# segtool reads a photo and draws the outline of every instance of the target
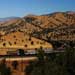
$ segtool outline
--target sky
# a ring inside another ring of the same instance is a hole
[[[49,14],[53,12],[64,11],[75,11],[75,0],[0,0],[0,18],[9,17],[15,16],[18,17],[22,17],[29,14],[40,15],[45,14]]]

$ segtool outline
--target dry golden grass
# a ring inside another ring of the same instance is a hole
[[[51,44],[46,42],[42,40],[36,39],[38,38],[31,37],[28,35],[26,35],[22,32],[14,32],[13,34],[13,32],[9,34],[2,37],[0,38],[4,40],[0,43],[0,54],[4,53],[5,54],[8,50],[9,48],[10,51],[18,49],[25,49],[26,50],[31,49],[31,50],[36,48],[40,48],[42,46],[44,48],[51,48],[52,50],[52,45]]]

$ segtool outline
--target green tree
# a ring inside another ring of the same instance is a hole
[[[13,61],[12,64],[13,68],[16,69],[17,69],[18,65],[18,62],[17,61]]]
[[[65,52],[52,53],[45,57],[45,54],[42,47],[41,48],[37,50],[37,56],[38,60],[34,62],[36,63],[33,63],[32,68],[33,68],[30,74],[31,75],[75,75],[75,49],[71,47],[65,47],[67,48],[63,51]]]
[[[20,56],[24,56],[25,54],[24,55],[24,50],[22,49],[18,49],[18,53]]]
[[[37,57],[38,59],[35,63],[33,69],[31,73],[31,75],[36,75],[34,74],[39,75],[45,75],[45,55],[44,51],[42,47],[41,46],[38,50],[37,48]]]
[[[10,68],[6,66],[6,62],[5,59],[3,59],[0,64],[0,75],[11,75],[11,69]]]
[[[67,47],[69,48],[66,48],[65,53],[65,57],[64,64],[66,69],[69,74],[70,75],[75,75],[75,49],[71,47]]]

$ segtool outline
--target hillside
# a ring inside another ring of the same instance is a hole
[[[27,21],[26,22],[30,23],[30,24],[35,26],[36,29],[36,27],[40,29],[38,30],[40,31],[36,30],[31,31],[34,33],[31,33],[32,35],[41,39],[43,39],[49,41],[49,39],[55,40],[59,39],[57,40],[61,39],[60,40],[75,40],[75,13],[69,12],[55,12],[57,13],[47,14],[49,15],[45,14],[47,15],[33,16],[28,16],[23,18]],[[62,39],[61,38],[62,35]]]
[[[17,50],[17,49],[24,49],[24,50],[33,50],[37,48],[43,47],[43,48],[49,48],[52,49],[52,45],[44,41],[38,39],[33,37],[31,37],[30,36],[23,33],[23,32],[18,32],[18,31],[17,32],[12,32],[13,33],[8,34],[1,37],[0,39],[0,49],[2,49],[3,50],[2,52],[3,53],[4,49],[5,51],[9,51],[10,50],[12,51],[16,49]],[[5,49],[6,49],[6,50]]]
[[[70,41],[74,40],[75,42],[75,12],[68,11],[66,12],[57,12],[49,14],[39,15],[40,16],[34,15],[28,15],[22,18],[19,18],[11,20],[4,22],[0,22],[0,33],[1,39],[4,37],[8,36],[9,34],[9,38],[13,32],[15,34],[18,36],[18,35],[20,36],[21,34],[21,33],[26,35],[30,35],[28,36],[33,37],[37,39],[37,38],[41,40],[44,40],[50,43],[50,40],[72,40]],[[15,32],[21,32],[20,35],[19,34],[17,35]],[[7,38],[4,40],[9,41],[10,41],[10,37],[9,40]],[[17,46],[21,46],[19,44],[20,40],[17,45]],[[16,42],[18,40],[12,39]],[[28,42],[25,41],[23,45]],[[12,44],[14,45],[11,45],[15,47],[16,45]],[[23,37],[20,38],[23,39]],[[0,47],[2,47],[1,45]],[[0,40],[1,41],[3,40]]]

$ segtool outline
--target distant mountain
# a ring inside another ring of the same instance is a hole
[[[75,14],[75,11],[68,11],[65,13],[71,14]]]
[[[17,19],[21,17],[7,17],[5,18],[0,18],[0,22],[3,22],[8,21],[13,19]]]

